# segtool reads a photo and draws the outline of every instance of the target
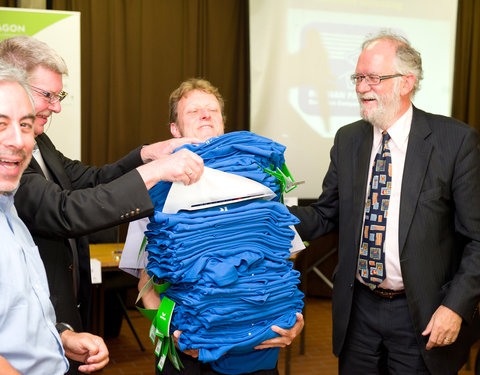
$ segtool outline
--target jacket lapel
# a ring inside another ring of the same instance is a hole
[[[356,218],[355,223],[355,243],[359,242],[361,232],[363,223],[363,218],[365,206],[365,198],[368,180],[369,168],[371,152],[373,140],[373,127],[369,123],[365,122],[363,127],[364,135],[361,139],[357,140],[357,152],[352,153],[353,161],[353,208],[353,217]],[[355,247],[359,249],[359,244]]]
[[[403,175],[400,202],[399,225],[399,250],[401,256],[417,204],[422,186],[428,166],[432,150],[432,146],[426,139],[431,132],[430,128],[423,112],[413,107],[413,115],[406,156]]]
[[[53,145],[51,146],[51,142],[47,142],[43,137],[47,137],[43,134],[38,136],[36,140],[44,161],[55,183],[56,183],[62,187],[60,188],[69,190],[72,188],[71,183],[69,179],[65,174],[64,168],[57,158],[56,151]]]

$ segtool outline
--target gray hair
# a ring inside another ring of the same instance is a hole
[[[40,65],[47,69],[59,74],[64,75],[68,75],[68,69],[66,64],[62,57],[54,50],[45,43],[32,37],[23,35],[6,39],[0,42],[0,58],[9,63],[17,66],[23,69],[29,74]]]
[[[362,43],[362,51],[371,43],[378,40],[388,40],[392,42],[396,45],[396,57],[394,61],[394,66],[397,72],[403,75],[410,74],[414,74],[416,78],[414,86],[412,90],[412,98],[420,88],[420,82],[423,78],[423,74],[421,54],[411,46],[410,42],[405,37],[386,30],[382,30],[377,34],[371,36]]]
[[[30,92],[30,87],[27,82],[27,75],[25,71],[16,66],[4,61],[0,59],[0,84],[6,82],[17,83],[22,86],[28,95],[29,99],[31,103],[33,112],[35,112],[35,108],[34,101],[31,91]]]

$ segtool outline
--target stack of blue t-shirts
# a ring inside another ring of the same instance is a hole
[[[277,335],[271,329],[272,324],[291,329],[296,320],[296,315],[303,307],[303,294],[297,289],[299,273],[292,269],[292,263],[287,261],[294,233],[290,226],[299,222],[279,201],[280,187],[276,179],[263,169],[282,169],[284,146],[249,132],[235,132],[210,139],[202,144],[184,146],[202,157],[206,166],[252,179],[266,185],[277,194],[277,200],[269,201],[259,199],[193,211],[181,211],[176,214],[164,214],[162,209],[171,184],[163,181],[149,191],[155,206],[155,214],[150,219],[147,233],[148,273],[173,285],[163,294],[176,302],[171,331],[178,329],[183,331],[179,341],[180,349],[199,349],[199,360],[210,363],[217,372],[228,374],[238,374],[276,367],[279,348],[255,350],[254,346]]]

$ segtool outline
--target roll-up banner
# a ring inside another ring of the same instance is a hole
[[[68,67],[68,75],[63,78],[64,90],[69,94],[61,103],[62,111],[57,114],[53,114],[45,128],[45,132],[52,140],[58,149],[66,156],[72,159],[81,159],[81,86],[80,33],[80,12],[60,11],[29,9],[11,8],[0,7],[0,40],[19,35],[28,35],[36,38],[46,43],[62,56]]]

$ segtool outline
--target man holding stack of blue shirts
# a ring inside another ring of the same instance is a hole
[[[207,141],[189,149],[204,159],[205,166],[251,179],[272,190],[274,199],[270,201],[256,199],[192,211],[180,211],[175,214],[161,212],[171,184],[158,184],[149,191],[155,206],[155,215],[151,218],[147,233],[149,258],[148,273],[172,284],[161,296],[163,301],[170,300],[175,302],[170,329],[178,340],[178,348],[200,360],[179,353],[184,368],[178,372],[167,359],[162,370],[157,369],[157,374],[246,374],[271,375],[278,374],[276,367],[279,348],[289,344],[303,327],[303,317],[298,313],[303,307],[303,295],[297,288],[299,274],[287,260],[294,232],[290,227],[298,222],[279,201],[282,191],[276,177],[267,172],[281,170],[284,165],[284,147],[272,141],[248,132],[237,132],[223,135],[223,101],[217,89],[205,80],[192,79],[183,83],[170,97],[170,113],[171,132],[176,137],[191,136]],[[147,308],[158,308],[159,296],[151,288],[141,296]],[[147,280],[142,277],[139,289]]]

